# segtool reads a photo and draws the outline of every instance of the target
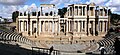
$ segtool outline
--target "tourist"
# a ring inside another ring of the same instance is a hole
[[[53,50],[53,46],[51,47],[50,48],[49,55],[51,55],[51,54]]]

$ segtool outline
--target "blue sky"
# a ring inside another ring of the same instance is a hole
[[[88,4],[92,2],[93,2],[97,5],[103,6],[107,6],[110,8],[108,9],[112,9],[110,10],[114,13],[120,14],[120,0],[0,0],[0,9],[1,7],[0,12],[0,16],[5,17],[12,17],[12,12],[17,11],[15,10],[21,11],[25,11],[30,7],[34,7],[35,8],[40,6],[40,4],[54,4],[57,6],[55,7],[61,8],[66,7],[70,4],[77,4],[75,3],[79,4],[82,3],[80,4],[84,3],[82,4]]]
[[[27,0],[25,3],[25,4],[30,5],[34,3],[35,3],[37,7],[41,5],[39,4],[50,4],[51,1],[54,1],[52,0],[43,0],[45,1],[41,0]],[[72,2],[73,4],[76,3],[85,3],[86,1],[90,1],[88,0],[80,0],[82,1],[78,0],[77,0],[75,1],[81,1],[79,2]],[[64,7],[64,3],[62,3],[57,7],[61,8]],[[71,0],[67,0],[69,1]],[[58,0],[56,0],[56,1],[57,1]]]

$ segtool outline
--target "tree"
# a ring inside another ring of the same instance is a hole
[[[7,22],[7,19],[4,19],[5,23]]]
[[[13,22],[16,22],[16,18],[18,17],[19,13],[19,11],[16,11],[12,13],[12,16]],[[22,14],[21,13],[21,15],[22,15]]]
[[[110,9],[108,11],[108,15],[111,15],[112,13]]]
[[[111,14],[111,23],[114,24],[118,23],[120,19],[120,15],[116,14]]]
[[[67,8],[65,7],[61,9],[58,9],[58,16],[59,14],[61,18],[64,18],[65,13],[67,12]]]
[[[120,18],[120,15],[112,13],[110,9],[108,10],[108,14],[110,17],[110,23],[114,25],[115,25],[119,22]]]

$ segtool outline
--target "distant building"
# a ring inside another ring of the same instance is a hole
[[[109,24],[108,17],[108,8],[103,6],[97,6],[93,3],[89,3],[91,4],[74,4],[68,5],[66,14],[63,16],[66,18],[59,18],[61,17],[57,14],[56,10],[57,10],[54,4],[41,4],[40,9],[35,12],[36,15],[33,15],[33,13],[29,13],[31,12],[31,10],[30,8],[27,14],[27,15],[24,15],[20,16],[20,13],[16,21],[17,23],[17,31],[20,33],[22,33],[28,36],[39,36],[43,35],[42,36],[46,35],[46,36],[63,35],[69,36],[72,35],[74,37],[95,36],[104,36],[107,32],[109,27],[108,22]],[[47,10],[52,10],[50,11],[48,12],[49,11]],[[49,13],[44,13],[47,12]],[[30,14],[29,16],[28,13]],[[24,13],[23,11],[22,13]]]
[[[13,22],[13,21],[12,17],[8,17],[7,20],[7,22]]]
[[[14,22],[13,21],[11,17],[4,18],[0,17],[0,23],[10,22]]]
[[[0,15],[0,23],[4,22],[4,20]]]

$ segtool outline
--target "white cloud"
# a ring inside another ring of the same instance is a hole
[[[17,10],[17,6],[15,6],[9,5],[11,6],[4,5],[0,5],[1,9],[0,10],[0,16],[5,17],[13,16],[12,15],[12,13]]]
[[[91,4],[89,3],[93,2],[97,5],[102,5],[109,0],[90,0],[85,3],[87,4]]]
[[[23,4],[28,0],[0,0],[0,4],[9,5],[19,5]]]
[[[109,0],[106,4],[106,6],[115,7],[116,7],[120,6],[120,0]]]
[[[18,10],[22,12],[29,10],[34,11],[38,10],[37,9],[37,7],[35,3],[32,3],[30,6],[26,5],[19,7],[19,9]]]
[[[70,4],[82,3],[79,1],[81,0],[53,0],[49,3],[51,4],[55,4],[57,6],[63,5],[65,7],[69,5]]]
[[[12,17],[12,13],[15,11],[19,11],[22,12],[26,11],[31,8],[33,12],[34,11],[35,11],[37,7],[35,3],[31,4],[30,6],[26,5],[21,5],[23,6],[18,5],[20,6],[11,5],[7,6],[9,5],[2,5],[0,4],[1,9],[0,10],[0,16],[5,17]]]
[[[61,1],[63,0],[53,0],[49,2],[51,3],[49,4],[56,4],[54,5],[58,6],[63,3]]]
[[[111,8],[112,13],[116,13],[120,12],[120,0],[90,0],[85,3],[88,4],[92,2],[93,2],[97,5],[108,6],[109,8],[110,10]]]
[[[120,0],[110,0],[104,5],[108,6],[109,6],[109,7],[113,13],[117,13],[120,12]]]
[[[4,18],[8,17],[12,17],[12,14],[13,12],[18,10],[21,9],[21,5],[25,5],[23,4],[28,0],[0,0],[0,8],[1,6],[0,11],[0,16],[4,17]],[[26,7],[23,7],[24,10],[27,6],[24,6]]]

